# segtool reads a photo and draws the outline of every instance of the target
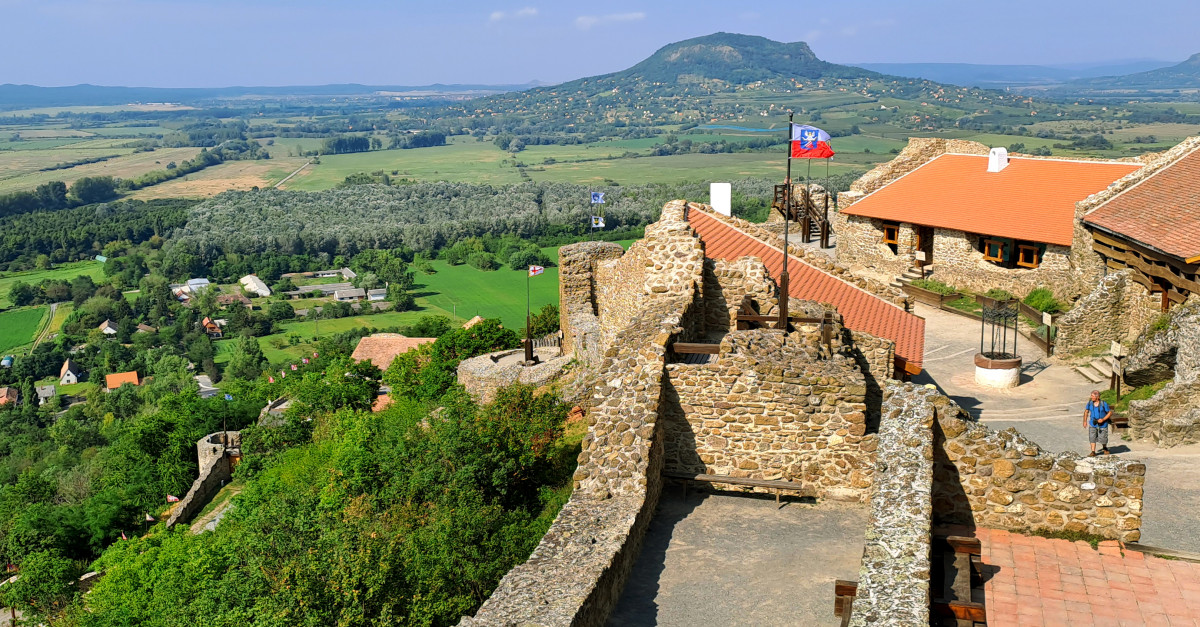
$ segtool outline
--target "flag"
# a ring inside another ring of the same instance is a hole
[[[604,204],[605,202],[604,198],[605,192],[591,192],[591,204]]]
[[[531,277],[539,275],[543,273],[545,269],[544,267],[536,265],[530,265],[528,271],[528,276]]]
[[[291,368],[292,371],[296,371],[298,369],[296,364],[291,364],[290,368]]]
[[[318,357],[318,353],[314,351],[313,356],[314,359]]]
[[[178,502],[180,499],[174,495],[168,494],[167,497],[167,502]]]
[[[145,516],[146,523],[147,522],[155,522],[155,518],[151,516],[148,512]]]
[[[273,376],[269,376],[269,383],[271,384],[275,383],[275,380]]]
[[[812,126],[792,124],[791,131],[791,147],[790,158],[830,158],[835,154],[828,142],[830,138],[829,134],[822,130]]]
[[[302,362],[305,364],[307,364],[309,363],[309,359],[307,358],[302,358]]]
[[[228,394],[225,394],[224,396],[224,400],[228,401],[232,401],[233,399],[232,395]]]
[[[604,216],[591,216],[591,224],[592,228],[605,228],[605,223]]]
[[[123,530],[120,535],[121,539],[124,540],[128,540],[128,539],[124,533]]]

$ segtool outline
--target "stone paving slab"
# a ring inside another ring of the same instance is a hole
[[[1134,551],[1124,551],[1116,541],[1101,542],[1097,550],[1085,542],[1026,536],[999,530],[978,529],[974,532],[981,542],[983,565],[991,574],[985,585],[985,600],[989,627],[1060,626],[1193,626],[1200,625],[1200,564],[1160,558]]]
[[[665,627],[728,626],[774,626],[839,625],[841,620],[833,616],[834,579],[857,580],[864,545],[867,511],[863,505],[823,502],[815,505],[786,500],[782,508],[772,498],[711,494],[690,490],[686,502],[677,483],[668,483],[626,587],[608,623],[611,627],[661,626]]]

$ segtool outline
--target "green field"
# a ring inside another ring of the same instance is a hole
[[[15,282],[22,281],[31,285],[35,285],[44,279],[61,279],[69,281],[80,275],[88,275],[98,282],[103,278],[103,265],[95,261],[82,261],[73,263],[61,264],[49,270],[39,270],[11,273],[0,273],[0,309],[11,307],[13,303],[8,299],[10,289]]]
[[[42,325],[43,319],[48,311],[48,307],[39,306],[0,312],[0,354],[7,354],[32,343],[36,334]]]

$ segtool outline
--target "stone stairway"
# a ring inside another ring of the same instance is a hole
[[[914,267],[910,267],[901,275],[888,284],[892,287],[899,289],[915,280],[923,278],[921,269]],[[933,270],[933,264],[925,265],[924,275],[926,279],[932,278]]]
[[[1094,359],[1090,363],[1083,365],[1077,365],[1073,369],[1082,376],[1091,382],[1099,384],[1103,383],[1107,384],[1111,379],[1113,372],[1109,357],[1099,357]]]

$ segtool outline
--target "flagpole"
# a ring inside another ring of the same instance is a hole
[[[524,343],[524,354],[526,365],[532,364],[534,359],[532,342],[531,337],[530,310],[530,276],[532,271],[527,268],[527,296],[526,335]]]
[[[786,331],[788,322],[789,275],[788,270],[788,247],[789,225],[792,207],[792,188],[791,175],[793,120],[794,113],[789,110],[787,173],[785,179],[785,201],[784,214],[785,220],[782,271],[779,278],[779,284],[781,292],[779,302],[779,319],[775,327]]]

